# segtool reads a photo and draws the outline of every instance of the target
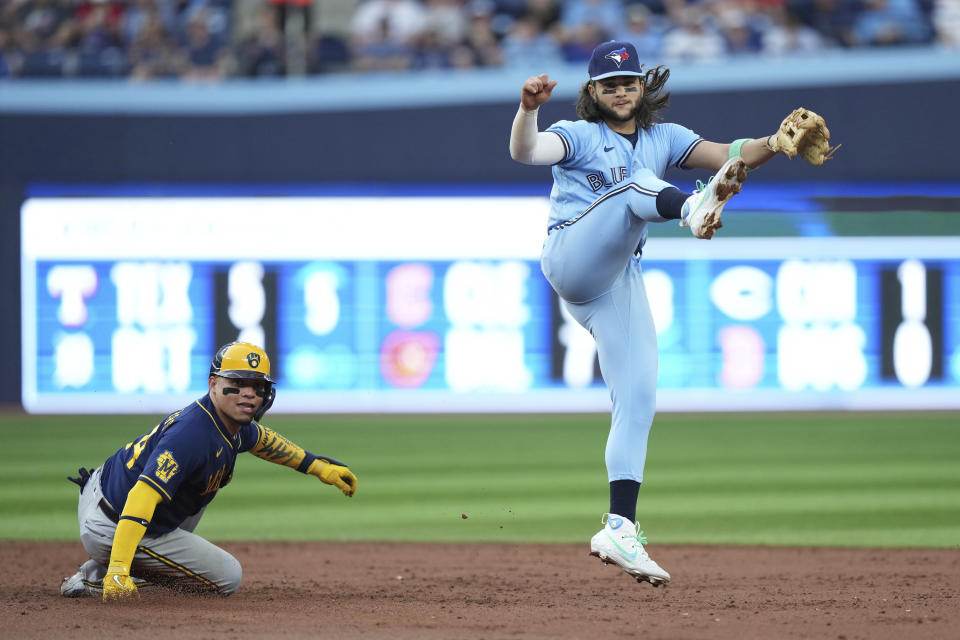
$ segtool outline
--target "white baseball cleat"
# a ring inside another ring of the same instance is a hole
[[[680,225],[689,227],[696,238],[710,239],[721,226],[721,214],[724,206],[733,196],[741,191],[741,185],[746,179],[747,172],[746,165],[741,157],[737,156],[728,160],[712,178],[705,184],[698,180],[696,191],[688,197],[683,206]]]
[[[639,582],[649,582],[655,587],[670,582],[671,576],[650,558],[642,545],[646,543],[643,533],[636,524],[621,516],[610,513],[603,516],[601,520],[606,526],[591,538],[591,555],[597,557],[606,564],[615,564]]]
[[[63,597],[73,598],[84,597],[92,595],[84,582],[83,573],[80,570],[71,576],[64,578],[60,586],[60,592]]]

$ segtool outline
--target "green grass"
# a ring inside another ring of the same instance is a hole
[[[346,460],[359,477],[359,493],[351,500],[316,480],[245,454],[240,458],[233,482],[218,495],[197,531],[212,540],[345,540],[583,542],[598,529],[608,499],[602,458],[609,419],[604,415],[470,416],[277,416],[267,423],[307,449]],[[656,418],[637,518],[652,543],[676,543],[914,547],[960,547],[960,412],[900,413],[662,414]],[[113,451],[151,428],[156,417],[79,417],[0,414],[0,540],[76,540],[76,487],[63,479],[80,465],[97,466]]]

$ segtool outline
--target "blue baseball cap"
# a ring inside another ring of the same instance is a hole
[[[627,42],[615,41],[608,41],[599,45],[593,50],[589,64],[588,70],[591,81],[618,76],[645,76],[635,46]]]

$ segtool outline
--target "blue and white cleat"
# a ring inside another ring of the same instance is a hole
[[[606,564],[615,564],[639,582],[649,582],[655,587],[670,582],[671,576],[650,558],[643,546],[646,542],[642,532],[636,524],[625,518],[612,513],[603,515],[604,528],[591,538],[591,555],[597,557]]]
[[[682,208],[680,226],[689,226],[695,238],[710,239],[721,226],[721,214],[724,206],[732,197],[741,191],[741,185],[746,179],[747,171],[746,164],[739,155],[728,160],[712,178],[705,184],[698,180],[696,191],[688,197]]]

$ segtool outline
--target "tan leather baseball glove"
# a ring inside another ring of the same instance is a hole
[[[812,111],[802,107],[796,109],[783,120],[777,132],[768,138],[768,147],[775,152],[783,152],[789,159],[799,155],[806,161],[815,166],[821,166],[823,162],[832,158],[833,154],[840,146],[832,147],[830,143],[830,132],[823,117]]]

